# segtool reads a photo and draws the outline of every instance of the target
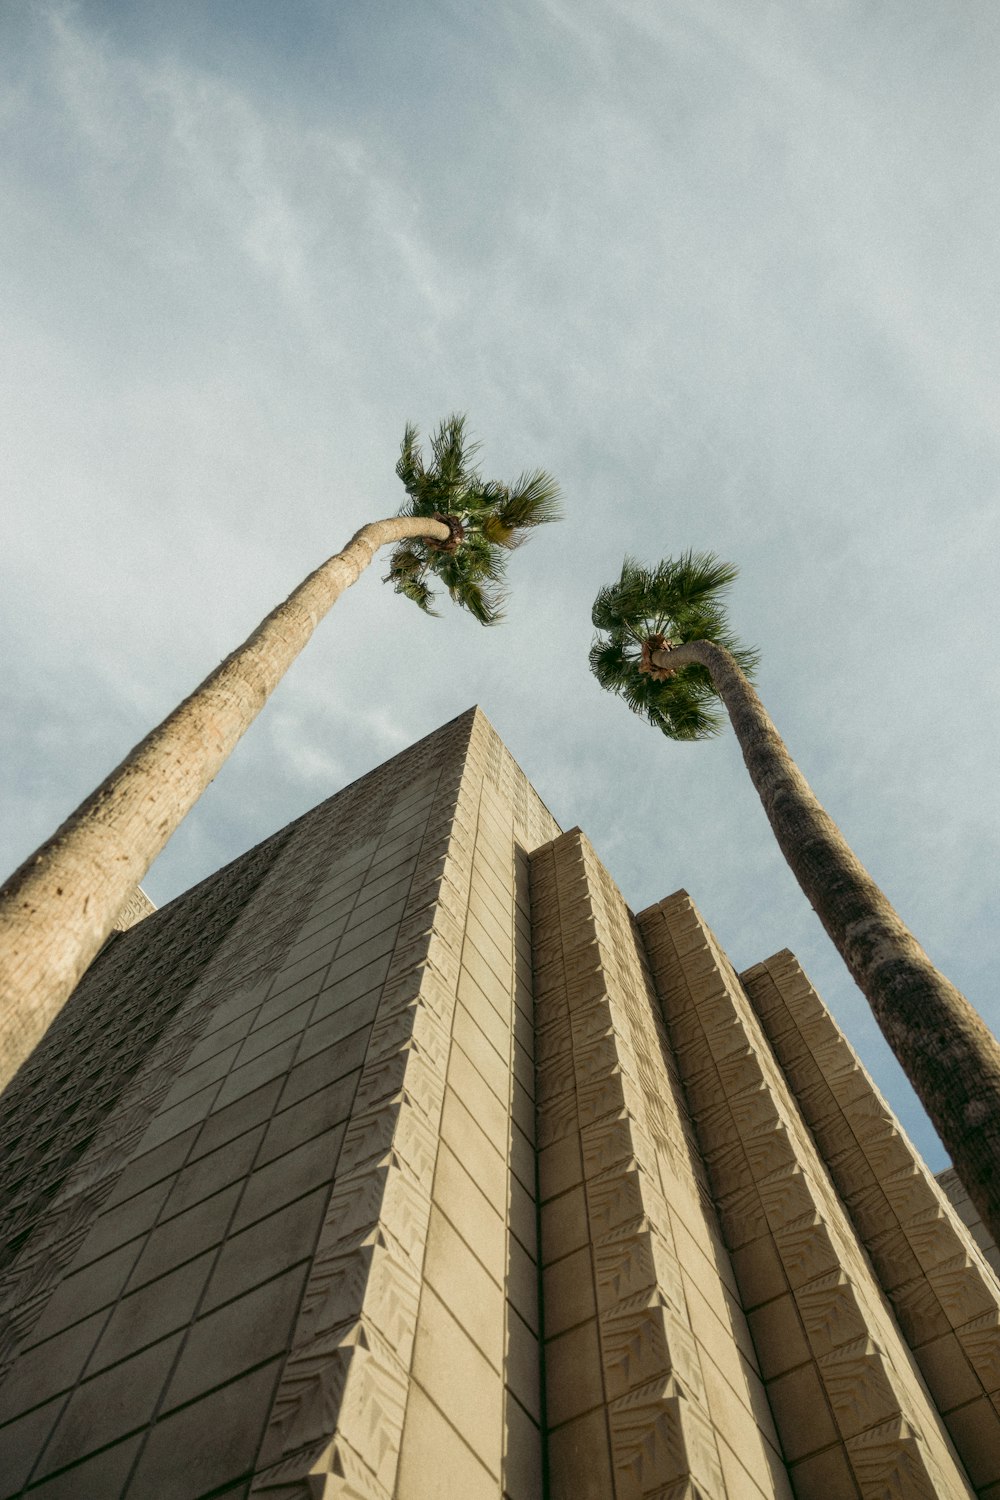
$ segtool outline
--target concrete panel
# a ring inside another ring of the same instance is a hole
[[[1000,1482],[1000,1449],[987,1438],[1000,1392],[1000,1287],[993,1269],[997,1248],[973,1238],[974,1212],[956,1179],[951,1185],[954,1204],[927,1170],[794,957],[783,951],[742,975],[743,985],[837,1188],[953,1442],[978,1490]]]
[[[843,1496],[886,1494],[886,1476],[898,1461],[917,1493],[956,1496],[971,1494],[966,1477],[898,1329],[744,989],[685,893],[680,892],[640,915],[639,921],[667,1025],[672,1035],[689,1101],[698,1145],[719,1208],[723,1232],[733,1250],[758,1361],[786,1460],[793,1465],[840,1442],[847,1465],[840,1465]],[[759,1265],[773,1288],[774,1257],[750,1255],[752,1244],[771,1241],[788,1288],[767,1299],[756,1277]]]

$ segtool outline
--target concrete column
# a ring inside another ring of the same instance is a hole
[[[729,1264],[685,1116],[678,1082],[628,909],[582,833],[574,830],[532,856],[537,1036],[538,1116],[549,1472],[552,1500],[638,1500],[639,1496],[697,1494],[711,1500],[788,1496],[790,1492]]]
[[[796,1495],[801,1500],[957,1499],[973,1494],[944,1429],[743,988],[686,893],[680,892],[640,914],[639,921],[738,1284]]]
[[[743,984],[813,1135],[953,1441],[979,1494],[1000,1494],[1000,1285],[935,1179],[923,1163],[793,955],[785,950],[741,975]]]

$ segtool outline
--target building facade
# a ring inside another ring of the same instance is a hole
[[[473,709],[343,791],[174,902],[115,935],[0,1105],[4,1171],[0,1192],[0,1496],[60,1500],[355,1497],[366,1500],[696,1500],[1000,1496],[1000,1284],[968,1230],[913,1150],[791,954],[781,952],[738,977],[683,891],[634,916],[581,831],[561,832],[480,711]]]

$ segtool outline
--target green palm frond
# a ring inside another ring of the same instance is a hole
[[[430,462],[425,462],[416,427],[407,423],[396,468],[407,495],[399,514],[421,518],[448,516],[461,523],[459,545],[447,550],[421,539],[405,543],[394,551],[386,581],[428,611],[435,576],[447,590],[451,598],[483,624],[494,624],[503,614],[506,555],[520,545],[529,529],[560,518],[559,489],[552,477],[540,470],[523,473],[513,485],[483,480],[475,462],[478,446],[467,437],[465,417],[456,413],[445,420],[430,439]]]
[[[562,516],[562,505],[559,487],[553,477],[543,470],[533,470],[521,474],[511,488],[509,499],[499,508],[509,523],[520,528],[531,528],[559,520]]]
[[[643,717],[671,738],[689,740],[709,738],[721,731],[724,720],[715,705],[717,700],[707,673],[698,664],[682,669],[675,678],[660,683],[638,671],[639,653],[630,649],[632,641],[620,634],[615,638],[595,640],[590,653],[591,669],[601,686],[620,695],[632,711]]]
[[[656,634],[678,643],[709,639],[729,651],[748,677],[752,677],[759,660],[758,652],[741,644],[729,628],[723,596],[738,574],[734,566],[705,553],[689,552],[675,559],[667,559],[652,568],[644,568],[632,558],[626,558],[618,581],[599,590],[591,617],[600,633],[590,649],[590,667],[601,686],[621,696],[631,710],[645,717],[671,739],[700,740],[717,734],[725,722],[716,705],[718,700],[708,669],[697,663],[687,664],[663,682],[639,671],[643,642]]]
[[[521,539],[513,527],[506,524],[497,513],[487,511],[479,522],[479,529],[482,536],[488,540],[490,544],[508,551],[513,551],[520,543]]]
[[[396,473],[403,483],[408,494],[412,493],[424,474],[422,454],[418,445],[419,435],[415,426],[407,424],[401,446],[400,457],[396,466]]]
[[[503,618],[506,595],[504,591],[488,584],[481,584],[470,578],[465,577],[448,586],[448,592],[454,602],[469,611],[481,625],[492,625],[498,623]]]
[[[492,506],[488,522],[483,524],[498,545],[512,551],[525,541],[527,532],[537,526],[558,520],[562,514],[559,487],[550,475],[540,469],[520,475],[513,486],[486,485],[484,491]]]
[[[667,559],[652,568],[644,568],[633,559],[626,556],[619,580],[599,591],[593,607],[593,624],[600,629],[611,629],[639,621],[660,621],[676,627],[663,633],[675,635],[687,619],[697,628],[719,614],[721,595],[736,578],[738,569],[707,554],[689,552],[676,559]],[[689,638],[707,638],[702,635]]]
[[[440,613],[432,607],[433,594],[431,590],[420,577],[414,576],[400,575],[394,579],[395,591],[409,599],[425,612],[436,617]]]
[[[457,493],[474,473],[472,461],[480,446],[465,439],[466,418],[462,415],[454,414],[443,423],[431,440],[431,448],[436,470],[443,486]]]
[[[439,554],[432,565],[436,575],[447,588],[458,587],[463,579],[502,585],[505,574],[505,557],[487,538],[476,532],[471,532],[455,552]]]
[[[636,675],[632,658],[627,652],[625,642],[619,634],[608,637],[597,637],[590,648],[590,667],[602,687],[625,696],[632,685]]]
[[[395,548],[390,558],[389,573],[383,581],[393,581],[402,576],[417,576],[426,569],[426,560],[412,545],[402,544]]]
[[[632,634],[631,620],[642,621],[644,613],[645,595],[638,565],[627,556],[623,563],[621,576],[617,583],[602,587],[596,596],[592,610],[592,622],[596,628],[608,631],[624,630]]]
[[[655,708],[651,716],[651,722],[669,738],[683,742],[696,742],[716,737],[722,732],[726,720],[718,711],[699,703],[689,703],[682,701],[674,701]]]

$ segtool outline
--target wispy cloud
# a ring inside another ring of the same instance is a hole
[[[649,560],[687,546],[714,547],[743,566],[735,601],[739,627],[763,648],[762,690],[804,768],[959,982],[979,985],[995,953],[995,755],[1000,709],[984,666],[996,656],[997,381],[992,274],[1000,215],[986,185],[997,177],[996,11],[977,0],[960,17],[927,0],[875,9],[847,0],[827,5],[508,0],[502,7],[386,7],[379,29],[352,7],[91,4],[7,8],[0,66],[0,236],[7,316],[0,362],[8,507],[1,614],[8,704],[4,845],[12,864],[293,585],[370,515],[392,512],[401,497],[391,469],[403,423],[468,409],[490,473],[548,466],[566,488],[568,521],[514,558],[511,619],[495,633],[457,617],[418,619],[371,574],[344,598],[152,875],[161,900],[477,699],[560,817],[582,822],[637,906],[685,884],[742,963],[791,942],[868,1044],[868,1022],[775,851],[733,745],[670,747],[598,692],[586,668],[590,600],[628,549]]]

